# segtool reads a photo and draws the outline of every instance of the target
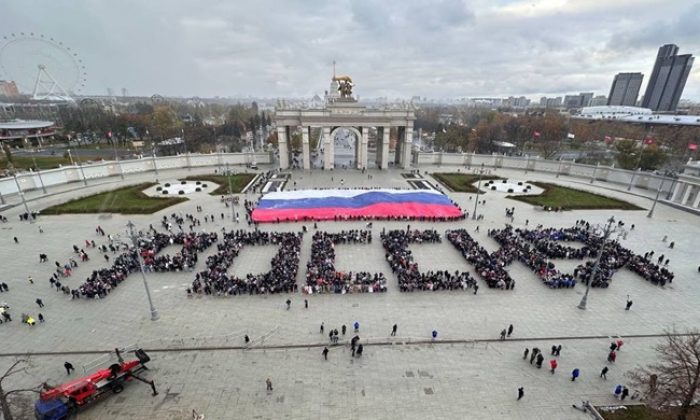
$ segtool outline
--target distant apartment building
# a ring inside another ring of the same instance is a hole
[[[591,101],[590,106],[603,106],[607,105],[607,97],[604,95],[599,95],[594,97]]]
[[[15,98],[21,96],[15,82],[11,81],[0,80],[0,97]]]
[[[678,47],[673,44],[666,44],[659,48],[657,56],[642,103],[643,107],[651,109],[654,111],[675,111],[681,96],[694,61],[694,57],[690,54],[678,55]]]
[[[530,100],[527,98],[523,96],[519,97],[514,97],[512,96],[507,98],[507,99],[503,101],[503,105],[506,106],[516,108],[527,108],[530,104]]]
[[[566,95],[563,102],[564,108],[569,109],[581,108],[590,106],[590,104],[593,98],[593,92],[587,93],[580,93],[577,95]]]
[[[637,101],[643,78],[643,73],[618,73],[614,78],[610,91],[606,105],[613,106],[635,106]]]

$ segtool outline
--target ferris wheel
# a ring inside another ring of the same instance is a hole
[[[0,41],[0,78],[15,82],[20,92],[31,95],[33,100],[46,100],[73,101],[72,96],[79,95],[84,90],[87,79],[86,67],[77,52],[68,45],[49,36],[32,32],[21,32],[4,35]]]

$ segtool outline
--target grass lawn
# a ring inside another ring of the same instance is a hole
[[[71,164],[70,159],[58,155],[54,156],[39,156],[35,157],[37,165],[40,169],[52,169],[60,167],[58,165],[67,166]],[[13,164],[16,169],[28,169],[33,167],[33,162],[31,157],[27,156],[13,156]],[[8,161],[4,155],[0,160],[0,170],[8,169]],[[84,163],[89,160],[96,160],[96,157],[92,157],[80,156],[80,162]],[[77,162],[74,156],[74,162]]]
[[[185,197],[173,197],[161,198],[149,197],[141,191],[157,184],[153,183],[143,183],[137,185],[125,187],[76,199],[65,203],[47,208],[41,211],[41,215],[57,215],[61,214],[102,213],[141,214],[151,214],[160,210],[187,200]]]
[[[627,410],[618,410],[613,413],[601,412],[605,420],[674,420],[678,417],[676,411],[671,410],[662,412],[646,406],[635,405],[633,406],[627,406]],[[688,416],[688,420],[700,420],[700,410],[692,409]]]
[[[251,174],[233,174],[228,176],[222,175],[215,175],[211,174],[207,175],[194,175],[183,178],[183,180],[194,181],[208,181],[220,185],[217,189],[208,193],[211,195],[222,195],[230,193],[229,190],[229,178],[230,180],[232,189],[232,193],[240,193],[243,189],[257,174],[249,173]]]
[[[432,176],[441,183],[453,191],[457,192],[476,193],[478,189],[471,184],[478,182],[479,176],[475,174],[451,173],[433,173]],[[501,179],[501,177],[490,175],[482,175],[481,178],[482,181]]]
[[[642,208],[627,202],[620,200],[597,194],[549,183],[527,181],[530,183],[544,189],[544,193],[537,195],[525,195],[515,196],[511,195],[506,197],[511,199],[525,202],[537,206],[559,207],[566,210],[583,209],[610,209],[633,210],[643,210]]]

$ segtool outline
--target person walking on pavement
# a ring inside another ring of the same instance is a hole
[[[73,365],[69,362],[67,360],[64,364],[64,368],[66,369],[67,375],[70,375],[72,371],[76,370],[75,369]]]
[[[286,301],[286,309],[289,310],[291,305],[291,301],[292,300],[288,299]]]
[[[555,356],[559,357],[560,355],[561,350],[563,345],[559,344],[556,349]]]
[[[526,348],[523,354],[523,360],[526,360],[528,356],[530,350],[528,349],[530,348]]]
[[[530,364],[532,365],[534,360],[536,359],[538,352],[539,354],[539,349],[537,348],[533,348],[530,358]]]
[[[574,381],[579,377],[580,373],[580,372],[579,368],[574,368],[572,372],[572,376],[571,380]]]
[[[474,295],[476,295],[479,288],[478,284],[474,284]]]
[[[322,322],[320,326],[320,333],[323,334],[324,332],[324,323]]]
[[[42,300],[43,299],[37,298],[35,302],[36,302],[39,307],[42,308],[45,306]]]
[[[266,388],[269,392],[273,391],[272,383],[270,378],[267,378],[266,381]]]
[[[551,350],[551,355],[556,355],[556,349],[557,349],[556,345],[552,345]]]
[[[537,356],[537,360],[536,362],[537,368],[541,368],[544,360],[544,357],[540,352]]]
[[[620,399],[623,400],[629,395],[629,389],[627,387],[623,386]]]
[[[397,324],[394,324],[392,328],[391,336],[396,336],[397,328]]]
[[[308,309],[308,299],[304,299],[305,307],[305,309]]]
[[[605,380],[607,380],[607,376],[606,375],[609,370],[610,369],[606,366],[601,370],[600,377],[603,378]]]
[[[551,359],[550,362],[551,373],[554,374],[557,367],[558,367],[558,363],[556,359]]]
[[[524,396],[524,387],[519,387],[518,390],[518,396],[517,400],[519,400],[523,398]]]
[[[629,311],[632,305],[633,305],[633,301],[629,298],[629,294],[627,297],[627,301],[625,310]]]
[[[616,352],[613,350],[609,353],[608,358],[608,362],[613,363],[615,362],[616,358]]]
[[[507,331],[507,337],[510,337],[513,332],[514,328],[513,324],[510,324]]]
[[[506,329],[503,329],[501,332],[500,336],[500,340],[505,340],[507,332]]]
[[[359,327],[360,325],[358,321],[355,321],[354,326],[353,324],[354,328],[354,332],[357,333],[359,331]]]
[[[322,352],[324,359],[327,360],[327,358],[329,351],[327,347],[324,347],[323,351]]]
[[[345,335],[346,333],[346,325],[342,325],[341,329],[342,335]]]

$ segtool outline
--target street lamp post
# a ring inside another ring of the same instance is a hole
[[[75,164],[72,157],[71,151],[70,149],[66,149],[66,150],[68,154],[71,165],[71,166],[75,166]]]
[[[142,257],[140,251],[138,244],[138,239],[136,233],[134,229],[135,225],[130,221],[126,224],[129,230],[129,235],[131,239],[136,252],[140,270],[146,293],[150,309],[151,317],[151,321],[157,321],[160,317],[158,310],[154,307],[144,270]]]
[[[34,223],[34,217],[29,209],[22,189],[19,182],[15,171],[13,171],[13,175],[16,186],[22,202],[30,221],[30,223]]]
[[[32,159],[34,167],[36,170],[39,178],[43,193],[46,194],[47,192],[46,188],[41,175],[41,171],[36,162],[34,155],[32,155]]]
[[[613,231],[613,223],[615,223],[614,217],[611,217],[608,221],[603,233],[603,237],[601,247],[590,277],[587,284],[586,290],[578,306],[579,309],[585,310],[587,306],[587,300],[591,284],[594,280],[599,270],[601,260],[604,253],[606,244],[608,239],[610,235]]]
[[[115,158],[115,160],[119,169],[120,175],[121,180],[124,180],[124,176],[123,172],[115,144],[115,143],[110,133],[110,139],[112,146]]]
[[[655,209],[657,203],[667,176],[670,173],[666,172],[663,177],[656,194],[653,204],[650,210],[647,215],[648,219],[649,218],[653,217],[653,213]]]
[[[477,190],[475,204],[473,214],[471,219],[476,220],[477,216],[477,207],[479,199],[480,190],[480,186],[484,169],[484,163],[482,163],[480,169],[478,170],[479,174]]]
[[[158,176],[158,171],[156,161],[156,153],[155,146],[153,146],[152,151],[152,160],[153,166],[155,173],[156,176]]]
[[[182,129],[181,130],[182,138],[185,150],[186,156],[187,166],[189,172],[191,170],[191,166],[189,150],[188,150],[184,132],[184,128]]]
[[[562,158],[560,157],[559,161],[559,165],[557,171],[556,178],[559,178],[562,166]]]

